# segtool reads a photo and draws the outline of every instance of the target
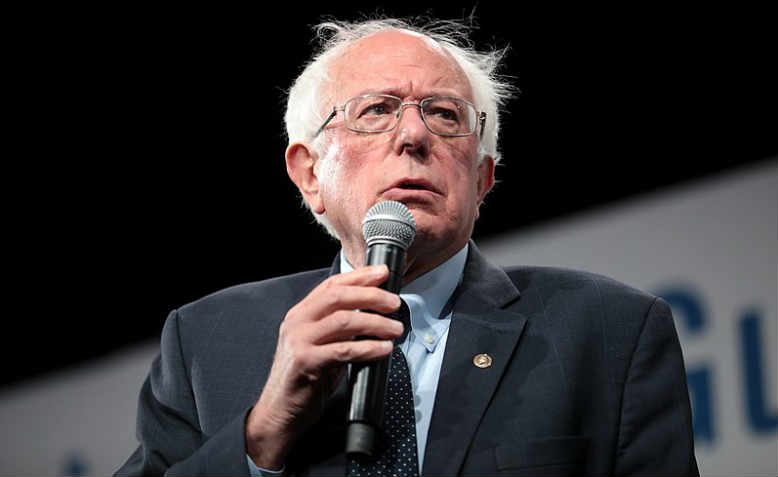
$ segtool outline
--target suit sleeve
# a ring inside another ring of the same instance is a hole
[[[661,298],[657,298],[649,310],[632,356],[623,392],[615,475],[651,474],[656,475],[699,475],[694,452],[692,419],[682,353],[670,308]]]
[[[136,432],[140,445],[124,465],[117,471],[116,475],[250,475],[245,452],[245,419],[249,409],[236,416],[217,432],[210,436],[204,435],[200,428],[196,404],[181,343],[179,314],[175,311],[169,315],[163,328],[160,354],[153,363],[149,374],[141,390],[139,398]]]

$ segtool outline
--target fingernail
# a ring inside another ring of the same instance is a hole
[[[395,320],[393,320],[393,328],[396,332],[400,333],[404,330],[404,326],[402,322]]]

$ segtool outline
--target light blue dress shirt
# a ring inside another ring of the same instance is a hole
[[[410,312],[411,329],[404,342],[400,345],[408,363],[412,383],[416,423],[416,433],[419,462],[419,475],[422,469],[427,438],[451,318],[451,310],[446,305],[461,280],[469,246],[465,245],[460,251],[439,266],[416,279],[402,288],[399,296],[407,302]],[[249,457],[249,467],[253,476],[280,476],[283,471],[273,472],[258,468]],[[352,268],[341,251],[340,258],[341,273],[352,271]]]

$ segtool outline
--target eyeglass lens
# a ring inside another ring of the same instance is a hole
[[[409,106],[417,106],[413,103],[404,103],[398,98],[380,95],[366,95],[350,99],[345,106],[345,116],[348,128],[364,132],[378,132],[390,130],[395,126],[401,115],[400,109]],[[428,128],[434,133],[444,135],[465,135],[470,134],[475,130],[477,113],[474,107],[466,102],[456,98],[438,97],[424,99],[420,105],[422,117]]]

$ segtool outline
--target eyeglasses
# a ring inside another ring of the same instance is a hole
[[[418,107],[423,121],[428,130],[437,135],[448,137],[468,136],[474,133],[479,124],[481,129],[480,133],[482,137],[486,116],[486,112],[478,112],[473,104],[459,98],[438,96],[425,98],[418,103],[403,103],[402,99],[391,95],[375,94],[366,94],[349,99],[340,107],[334,107],[329,115],[313,137],[318,136],[336,115],[339,111],[344,113],[346,129],[362,133],[378,133],[390,131],[397,126],[405,108],[411,106]]]

